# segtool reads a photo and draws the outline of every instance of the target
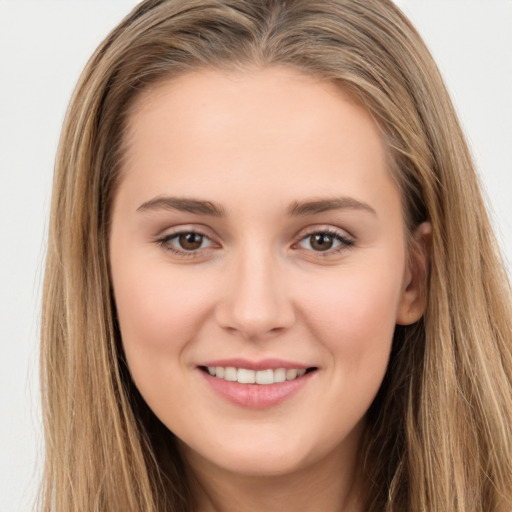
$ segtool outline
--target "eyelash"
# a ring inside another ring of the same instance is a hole
[[[355,242],[354,240],[341,235],[340,233],[335,230],[326,228],[324,229],[314,230],[310,232],[305,234],[299,241],[296,245],[299,244],[308,238],[317,235],[327,235],[334,240],[339,242],[339,246],[333,249],[328,249],[324,251],[312,251],[317,255],[321,257],[327,257],[338,254],[354,246]]]
[[[299,241],[294,244],[295,247],[310,237],[317,235],[326,235],[339,242],[339,246],[333,249],[328,249],[324,251],[316,251],[312,250],[315,254],[321,257],[328,257],[337,254],[354,246],[356,241],[341,235],[338,231],[330,229],[319,229],[310,232],[301,237]],[[184,249],[177,249],[170,244],[171,241],[182,235],[192,234],[201,236],[212,243],[210,237],[201,231],[193,229],[175,232],[167,235],[156,240],[156,243],[162,247],[163,249],[183,258],[191,258],[196,257],[203,252],[206,248],[188,251]]]
[[[210,237],[204,233],[198,230],[194,229],[190,229],[188,230],[184,230],[172,233],[165,236],[156,240],[156,241],[163,249],[183,258],[190,258],[197,257],[204,249],[200,249],[188,251],[184,249],[177,249],[169,244],[172,240],[176,239],[182,235],[186,235],[191,234],[198,235],[211,242]]]

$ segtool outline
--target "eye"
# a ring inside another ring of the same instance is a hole
[[[205,235],[199,232],[193,231],[183,231],[181,232],[169,234],[158,240],[158,243],[166,249],[178,254],[191,253],[210,247],[212,245],[212,241]]]
[[[298,244],[301,248],[315,251],[316,252],[326,252],[335,253],[348,247],[354,245],[354,241],[347,238],[336,231],[328,230],[323,230],[307,234]]]

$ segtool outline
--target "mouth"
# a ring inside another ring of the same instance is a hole
[[[240,384],[253,385],[269,385],[283,383],[289,381],[294,381],[299,379],[305,375],[316,371],[317,367],[299,368],[272,368],[257,370],[240,367],[228,366],[200,366],[199,369],[213,377],[222,380],[230,382],[236,382]]]
[[[311,387],[319,368],[284,359],[268,358],[260,360],[250,360],[242,358],[229,358],[202,362],[197,368],[200,374],[204,377],[204,381],[216,395],[236,406],[248,409],[268,409],[289,401],[296,395],[300,396],[302,389]]]

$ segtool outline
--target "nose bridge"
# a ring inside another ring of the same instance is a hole
[[[268,244],[247,243],[235,255],[228,268],[229,284],[226,292],[219,305],[218,318],[221,325],[229,330],[238,332],[247,338],[255,338],[280,331],[291,326],[295,318],[292,303],[286,292],[285,277],[276,254]]]

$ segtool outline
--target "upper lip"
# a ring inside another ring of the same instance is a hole
[[[229,367],[242,368],[256,371],[261,370],[284,368],[287,369],[306,369],[311,368],[314,366],[292,361],[274,358],[268,358],[260,360],[251,360],[240,358],[230,358],[228,359],[223,359],[208,361],[201,364],[198,366],[209,367]]]

